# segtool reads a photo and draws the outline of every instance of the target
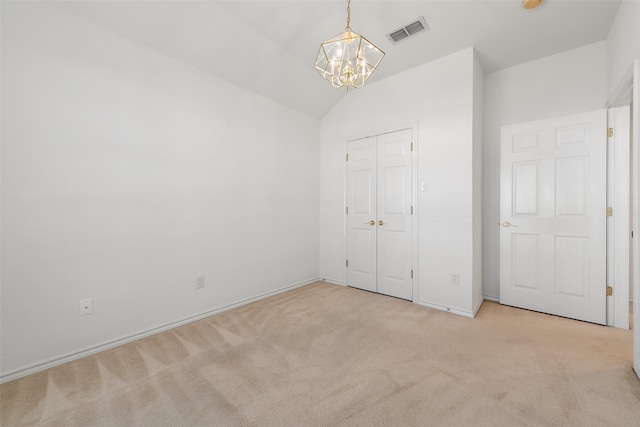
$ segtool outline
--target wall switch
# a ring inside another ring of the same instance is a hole
[[[458,273],[451,273],[451,284],[459,285],[459,277]]]
[[[428,185],[427,181],[421,181],[420,184],[420,191],[423,192],[427,192],[428,190]]]
[[[92,298],[90,298],[86,299],[80,300],[80,316],[85,315],[92,314],[92,305],[93,301]]]
[[[198,276],[196,280],[196,289],[199,289],[204,288],[205,282],[205,276]]]

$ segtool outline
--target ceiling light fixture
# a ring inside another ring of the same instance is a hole
[[[346,86],[348,91],[350,85],[356,88],[361,88],[379,64],[385,54],[364,37],[352,31],[350,27],[350,0],[347,0],[347,24],[344,32],[322,43],[317,56],[315,67],[322,77],[330,81],[334,88]]]
[[[523,0],[523,2],[522,4],[525,9],[532,9],[539,6],[543,3],[544,0]]]

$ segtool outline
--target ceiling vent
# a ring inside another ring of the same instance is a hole
[[[401,41],[412,37],[426,31],[430,29],[426,22],[424,17],[420,17],[413,22],[399,29],[387,34],[387,38],[395,45]]]

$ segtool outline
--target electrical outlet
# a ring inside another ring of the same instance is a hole
[[[196,289],[199,289],[204,288],[205,282],[205,276],[198,276],[196,280]]]
[[[80,300],[80,316],[85,315],[92,314],[92,305],[93,301],[92,298],[90,298],[86,299]]]
[[[451,284],[458,285],[459,283],[459,277],[458,273],[451,273]]]

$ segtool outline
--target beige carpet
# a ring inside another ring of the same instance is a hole
[[[443,425],[640,426],[640,382],[631,369],[631,332],[485,303],[475,319],[467,319],[395,299],[339,286],[320,283],[308,286],[0,386],[0,417],[3,426],[34,425],[73,426],[306,426]]]

